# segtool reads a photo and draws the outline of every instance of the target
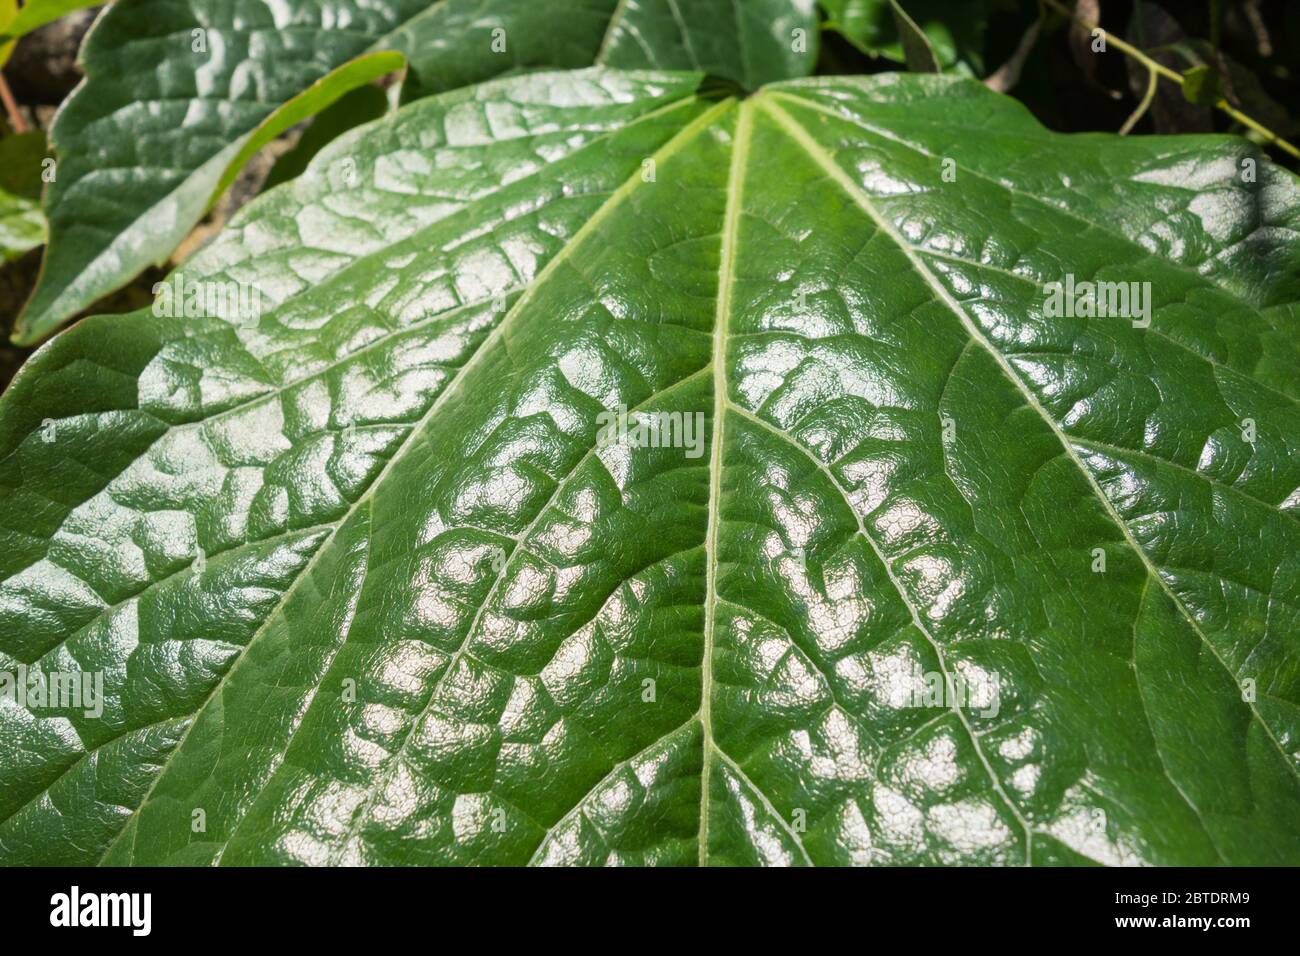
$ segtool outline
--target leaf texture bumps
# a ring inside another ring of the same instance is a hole
[[[0,862],[134,864],[1133,864],[1293,863],[1300,858],[1296,327],[1300,298],[1300,187],[1239,139],[1056,136],[979,84],[929,75],[791,81],[738,101],[703,92],[695,75],[596,71],[511,78],[417,102],[326,147],[302,177],[255,202],[184,271],[188,280],[248,283],[273,306],[258,320],[137,316],[88,319],[39,352],[0,404],[0,664],[104,674],[102,715],[0,705]],[[1048,314],[1044,285],[1072,280],[1149,283],[1150,320]],[[600,440],[602,420],[616,410],[703,422],[699,444],[665,448]]]

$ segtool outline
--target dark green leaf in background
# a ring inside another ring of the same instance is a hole
[[[0,140],[0,261],[10,261],[39,246],[45,241],[45,220],[40,208],[42,162],[45,158],[46,146],[44,134],[39,132],[3,136]]]
[[[827,12],[829,28],[838,32],[864,53],[902,63],[908,62],[907,45],[918,46],[916,38],[907,36],[908,30],[902,28],[894,7],[902,8],[906,18],[915,24],[926,39],[939,68],[978,76],[984,73],[984,37],[995,0],[821,0],[821,5]]]
[[[904,60],[909,69],[915,72],[942,72],[942,66],[935,51],[923,29],[917,24],[896,0],[889,0],[899,37],[899,42],[904,55]]]
[[[270,6],[260,1],[118,0],[96,23],[81,52],[87,78],[67,101],[51,133],[59,160],[59,175],[45,199],[52,234],[43,273],[13,336],[19,344],[37,341],[150,264],[163,262],[202,214],[253,131],[312,83],[327,83],[337,96],[348,90],[334,71],[354,58],[378,51],[397,51],[408,59],[407,96],[446,90],[521,69],[592,64],[700,70],[736,81],[746,88],[811,72],[817,56],[817,25],[813,0],[548,0],[411,0],[292,2]]]
[[[1211,66],[1201,65],[1184,70],[1182,92],[1188,102],[1200,105],[1212,105],[1221,98],[1220,77]]]

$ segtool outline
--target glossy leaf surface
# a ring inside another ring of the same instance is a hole
[[[0,402],[0,639],[4,666],[103,674],[102,713],[0,702],[0,862],[536,864],[1294,863],[1300,860],[1297,375],[1300,187],[1241,140],[1052,135],[1016,104],[966,80],[894,75],[781,83],[740,101],[702,96],[692,75],[589,72],[513,78],[418,102],[330,144],[299,179],[260,198],[186,268],[185,279],[251,285],[271,306],[259,319],[132,316],[85,320],[40,351]],[[1049,315],[1045,283],[1138,282],[1151,318]],[[637,440],[650,413],[669,442]],[[632,431],[610,435],[608,414],[624,409]]]
[[[314,84],[327,83],[337,95],[346,91],[339,69],[351,59],[381,51],[401,52],[409,61],[408,92],[414,96],[458,87],[509,72],[546,66],[646,67],[705,71],[753,88],[769,81],[808,74],[816,61],[816,20],[813,0],[534,0],[330,0],[269,5],[262,0],[118,0],[96,24],[80,53],[87,78],[68,100],[52,131],[61,171],[45,199],[52,235],[43,274],[14,335],[20,343],[36,342],[149,265],[163,262],[202,214],[214,190],[229,180],[246,157],[242,149],[277,111]]]

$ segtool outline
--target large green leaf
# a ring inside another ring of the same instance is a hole
[[[1296,324],[1300,316],[1300,185],[1241,139],[1059,136],[980,84],[930,75],[781,83],[740,101],[699,94],[694,76],[590,72],[511,78],[419,102],[336,140],[295,180],[259,199],[185,269],[184,282],[238,282],[272,304],[261,317],[102,317],[79,323],[32,358],[0,405],[0,642],[6,666],[103,675],[102,714],[0,699],[0,861],[62,863],[1294,863],[1300,859],[1300,415]],[[1045,283],[1148,282],[1150,317],[1049,317]],[[674,444],[609,433],[618,408],[653,419]]]
[[[264,0],[120,0],[96,23],[81,52],[87,79],[67,101],[51,133],[59,158],[59,176],[45,199],[52,234],[43,273],[16,331],[14,340],[27,343],[39,340],[150,264],[163,262],[198,219],[253,132],[288,101],[313,84],[328,80],[335,96],[347,91],[333,70],[361,54],[395,50],[408,58],[410,95],[450,89],[528,67],[591,65],[703,70],[749,87],[811,72],[817,56],[814,0],[449,0],[294,0],[269,6]]]

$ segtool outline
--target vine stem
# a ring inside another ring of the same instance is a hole
[[[0,101],[2,101],[14,134],[23,134],[28,132],[28,127],[11,92],[6,80],[0,74]]]
[[[1137,107],[1119,130],[1119,135],[1127,135],[1146,112],[1153,100],[1157,88],[1159,77],[1155,72],[1148,72],[1148,86],[1144,96]]]
[[[1158,75],[1183,86],[1184,80],[1181,74],[1157,62],[1141,50],[1099,26],[1080,17],[1058,0],[1040,0],[1044,4],[1078,24],[1102,37],[1105,41],[1144,66],[1153,76]],[[1236,121],[1260,134],[1269,142],[1295,158],[1300,159],[1300,149],[1278,136],[1258,122],[1235,108],[1223,98],[1219,98],[1214,105]]]

